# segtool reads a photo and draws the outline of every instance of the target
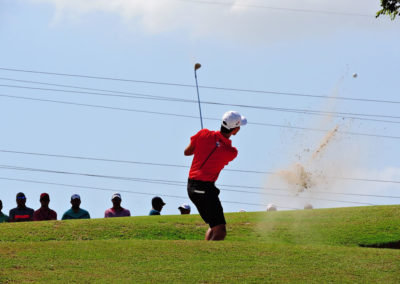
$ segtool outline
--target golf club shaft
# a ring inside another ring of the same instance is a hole
[[[202,117],[201,106],[199,94],[199,91],[197,79],[197,73],[195,69],[194,73],[195,71],[195,75],[196,87],[198,99],[199,111],[200,115],[201,129],[203,129],[203,122]]]

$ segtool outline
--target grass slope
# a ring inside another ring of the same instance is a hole
[[[226,214],[228,225],[227,241],[214,243],[202,241],[206,227],[198,216],[161,216],[46,222],[11,224],[0,224],[0,282],[68,282],[101,283],[164,282],[171,283],[182,282],[197,283],[246,282],[250,283],[271,282],[313,283],[328,282],[352,283],[356,282],[385,283],[400,283],[400,250],[361,248],[358,244],[370,244],[400,241],[400,206],[365,207],[277,212],[241,213]]]

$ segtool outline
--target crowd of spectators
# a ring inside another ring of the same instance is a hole
[[[2,200],[0,200],[0,223],[7,222],[45,221],[46,220],[57,220],[57,213],[53,210],[49,208],[50,201],[50,197],[48,193],[42,193],[39,200],[42,206],[36,211],[26,206],[27,199],[24,193],[20,192],[16,196],[17,207],[10,210],[8,216],[2,212],[3,207]],[[80,208],[81,202],[81,197],[77,194],[72,194],[70,202],[72,207],[63,214],[61,220],[76,219],[91,219],[90,215],[87,210]],[[117,217],[127,217],[131,216],[130,211],[121,206],[122,199],[120,193],[114,193],[111,198],[113,206],[105,211],[104,218]],[[166,204],[161,197],[155,196],[151,202],[152,208],[149,215],[161,215],[162,209]],[[178,207],[178,209],[182,215],[186,214],[190,214],[190,205],[184,204]]]

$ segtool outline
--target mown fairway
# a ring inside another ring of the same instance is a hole
[[[41,222],[18,224],[0,224],[0,282],[82,282],[91,283],[178,282],[194,283],[247,282],[288,282],[319,283],[323,282],[400,283],[400,250],[364,248],[358,246],[400,241],[400,206],[378,206],[304,211],[246,213],[227,214],[228,234],[226,241],[214,243],[202,241],[206,227],[197,215],[187,216],[161,216],[69,221]]]

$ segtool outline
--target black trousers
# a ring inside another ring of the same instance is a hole
[[[208,182],[196,180],[189,179],[187,187],[188,193],[190,199],[196,207],[200,215],[205,222],[212,228],[218,225],[226,224],[222,206],[218,196],[219,196],[220,190],[215,186],[214,182]]]

